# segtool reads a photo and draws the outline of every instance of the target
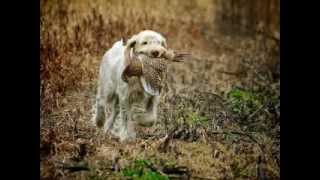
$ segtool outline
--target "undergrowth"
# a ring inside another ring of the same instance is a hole
[[[135,180],[141,179],[142,180],[169,180],[169,178],[165,175],[163,175],[156,171],[152,168],[152,162],[148,160],[138,160],[140,159],[136,160],[130,165],[126,167],[122,170],[122,175],[126,177],[130,177],[134,179]]]

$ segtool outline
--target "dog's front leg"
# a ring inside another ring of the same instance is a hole
[[[134,129],[134,125],[132,119],[132,117],[128,102],[127,100],[121,100],[120,103],[120,112],[121,126],[122,130],[120,132],[120,141],[132,140],[136,138],[136,134]]]
[[[157,110],[159,102],[159,96],[153,96],[149,98],[148,98],[145,105],[146,105],[145,107],[146,111],[143,113],[139,119],[139,125],[146,126],[151,126],[157,123]]]

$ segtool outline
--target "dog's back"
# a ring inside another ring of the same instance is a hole
[[[123,68],[123,62],[124,50],[125,48],[122,40],[115,42],[114,44],[104,55],[101,64],[99,72],[99,86],[102,91],[106,91],[114,93],[116,90],[120,75]]]

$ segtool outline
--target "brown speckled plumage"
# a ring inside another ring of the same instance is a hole
[[[153,89],[160,91],[162,87],[162,82],[164,75],[165,71],[166,73],[167,64],[165,59],[161,58],[150,58],[147,56],[143,56],[139,57],[141,61],[143,66],[142,71],[143,76],[145,80],[151,87]]]
[[[152,91],[156,91],[160,92],[163,84],[164,73],[165,73],[167,68],[167,64],[170,62],[179,62],[183,60],[189,54],[183,53],[179,53],[172,51],[174,50],[170,50],[161,57],[159,58],[152,58],[143,54],[134,54],[132,51],[130,56],[130,51],[129,51],[125,58],[128,58],[128,64],[124,71],[122,78],[124,81],[128,82],[128,78],[134,76],[142,77],[145,81],[145,85],[150,86],[148,87],[152,89]]]

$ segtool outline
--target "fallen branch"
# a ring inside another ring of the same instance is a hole
[[[154,165],[152,164],[148,164],[147,167],[151,170],[160,173],[162,175],[170,177],[174,176],[178,178],[181,178],[183,176],[189,176],[189,172],[187,167],[182,166],[176,167],[170,166],[172,167],[167,166],[161,167],[163,168]]]
[[[163,166],[162,172],[166,174],[173,174],[182,175],[189,174],[188,169],[188,168],[183,166],[177,167],[169,167],[165,166],[164,168]]]
[[[85,171],[89,171],[90,169],[90,168],[84,165],[76,165],[72,166],[66,166],[62,168],[70,171],[70,172]]]
[[[63,167],[60,167],[64,170],[68,170],[70,172],[84,171],[88,171],[91,169],[89,168],[87,163],[82,162],[75,164],[69,164],[61,162],[55,162],[61,165]]]
[[[169,133],[164,137],[162,141],[163,141],[158,148],[158,150],[161,152],[165,152],[166,154],[167,150],[167,149],[171,139],[172,139],[178,134],[182,131],[183,131],[183,127],[182,129],[178,129],[177,127],[175,128]]]
[[[264,104],[251,114],[248,116],[247,120],[249,120],[253,118],[256,114],[262,110],[263,110],[263,108],[267,106],[268,103],[266,103]]]

